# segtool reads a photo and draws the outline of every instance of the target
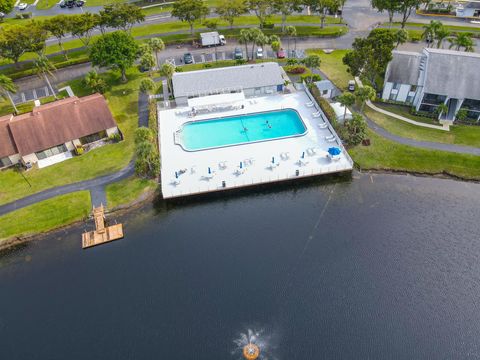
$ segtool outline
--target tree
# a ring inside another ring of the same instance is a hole
[[[117,69],[121,72],[121,77],[123,82],[127,82],[126,74],[126,70],[133,65],[138,56],[139,47],[133,37],[128,33],[120,31],[116,31],[111,33],[108,33],[95,40],[90,50],[90,58],[93,65],[98,66],[109,67]]]
[[[14,83],[11,78],[7,77],[6,75],[0,74],[0,94],[3,98],[7,98],[10,102],[12,106],[14,109],[15,113],[18,113],[18,111],[13,100],[11,96],[11,93],[16,93],[17,89]]]
[[[347,107],[351,106],[355,103],[356,99],[355,95],[349,92],[344,92],[343,94],[337,97],[337,99],[340,104],[345,107],[343,119],[345,123],[345,120],[347,111]]]
[[[281,41],[278,35],[271,35],[269,38],[269,43],[271,47],[273,52],[275,52],[275,53],[279,51],[281,47]]]
[[[260,23],[260,27],[263,27],[268,17],[270,17],[274,10],[273,8],[273,4],[271,0],[247,0],[246,3],[250,11],[254,12],[257,17],[258,18]]]
[[[140,82],[139,89],[141,92],[148,93],[155,89],[155,82],[150,78],[145,78]]]
[[[65,59],[69,59],[66,51],[64,50],[62,40],[65,37],[69,34],[72,29],[71,18],[62,14],[46,20],[42,22],[42,27],[56,38],[59,46],[64,55]]]
[[[100,28],[103,35],[107,27],[124,30],[129,32],[134,24],[143,22],[145,19],[145,15],[140,7],[132,4],[124,3],[117,3],[113,4],[105,5],[103,10],[99,11],[99,16],[98,25]]]
[[[273,8],[274,12],[281,14],[282,28],[282,32],[285,32],[286,22],[286,18],[290,15],[295,12],[298,12],[302,10],[300,0],[273,0]]]
[[[154,68],[156,64],[156,60],[154,56],[151,51],[151,48],[148,47],[149,51],[144,52],[140,57],[139,62],[142,69],[148,71],[149,71],[150,74],[153,68]]]
[[[438,116],[439,117],[444,113],[448,112],[448,107],[445,103],[441,103],[436,107],[435,112]]]
[[[15,0],[0,0],[0,12],[4,13],[5,14],[9,14],[14,8]]]
[[[266,38],[262,31],[258,28],[250,28],[248,30],[250,34],[251,43],[252,43],[251,59],[254,60],[255,46],[256,45],[263,42],[265,39]]]
[[[319,55],[317,54],[313,54],[309,55],[302,60],[302,62],[305,66],[309,68],[311,75],[310,73],[310,78],[309,82],[313,81],[312,80],[313,72],[314,69],[318,69],[319,68],[321,63],[321,59]]]
[[[257,35],[255,39],[255,45],[259,46],[263,48],[265,45],[269,43],[269,37],[262,33]],[[253,59],[253,55],[252,53],[252,57]]]
[[[461,122],[465,121],[467,118],[468,114],[468,110],[464,108],[462,108],[457,112],[456,117],[456,119]]]
[[[252,38],[251,33],[249,29],[241,29],[240,32],[239,36],[237,40],[239,43],[245,45],[245,53],[246,55],[248,61],[249,59],[249,57],[248,46],[252,40]]]
[[[400,0],[371,0],[371,4],[374,9],[376,9],[381,13],[385,11],[388,13],[390,27],[394,19],[393,18],[395,13],[400,10]]]
[[[218,20],[216,19],[206,19],[203,23],[203,24],[207,29],[212,30],[216,30],[218,26]]]
[[[147,43],[155,54],[155,56],[157,64],[157,68],[159,68],[159,64],[158,55],[159,52],[164,50],[165,49],[165,45],[161,38],[156,37],[158,38],[150,38],[147,42]]]
[[[71,32],[72,36],[77,37],[82,43],[86,47],[88,47],[92,37],[94,29],[98,25],[99,21],[99,16],[88,12],[82,14],[71,16]]]
[[[435,36],[436,41],[437,39],[437,48],[438,48],[442,47],[443,43],[444,40],[448,38],[451,34],[451,33],[447,28],[442,25],[442,27],[437,30]]]
[[[155,135],[151,129],[144,127],[139,127],[135,132],[135,151],[136,155],[135,164],[135,171],[137,175],[148,177],[158,177],[160,170],[160,162],[158,150],[155,141]]]
[[[402,15],[401,26],[402,30],[405,26],[407,21],[411,14],[413,10],[418,10],[421,4],[425,2],[425,0],[398,0],[399,5],[398,12]]]
[[[447,40],[450,42],[450,49],[455,48],[458,52],[462,48],[467,52],[473,52],[474,50],[474,43],[472,39],[472,34],[470,33],[466,33],[458,32],[460,33],[456,33],[454,37]]]
[[[375,29],[369,34],[367,38],[356,38],[352,46],[353,50],[347,53],[343,59],[343,63],[348,66],[348,71],[354,76],[364,76],[377,88],[376,78],[385,74],[386,67],[392,58],[392,51],[395,45],[395,35],[388,29]]]
[[[106,90],[107,86],[107,84],[104,79],[100,77],[98,73],[93,69],[87,73],[84,80],[85,85],[91,89],[93,93],[98,92],[103,94]]]
[[[289,48],[290,40],[291,38],[296,36],[297,34],[296,27],[292,26],[287,26],[285,29],[285,33],[287,36],[287,51],[290,57],[290,46]]]
[[[34,61],[34,68],[36,73],[39,77],[43,77],[55,98],[57,98],[55,94],[55,92],[48,78],[49,75],[53,77],[55,77],[53,73],[56,69],[54,65],[50,62],[46,56],[42,54]]]
[[[306,0],[305,3],[308,7],[309,6],[312,11],[319,14],[321,21],[321,28],[324,28],[325,19],[328,12],[330,10],[335,6],[334,1],[335,0]]]
[[[0,55],[5,58],[12,60],[17,68],[19,59],[25,52],[35,52],[39,53],[42,52],[45,46],[45,42],[47,37],[47,32],[42,28],[41,28],[37,22],[32,21],[25,25],[15,25],[5,26],[0,29]]]
[[[366,85],[362,87],[358,87],[354,94],[355,98],[361,105],[361,109],[363,112],[364,106],[366,101],[370,100],[371,101],[375,99],[376,95],[375,89],[370,86]]]
[[[366,123],[363,117],[359,113],[354,113],[351,120],[345,123],[345,125],[347,136],[346,143],[352,146],[358,145],[366,138]]]
[[[173,93],[171,83],[173,75],[175,72],[175,66],[170,63],[165,63],[162,65],[161,72],[162,74],[167,77],[167,82],[168,88],[170,93]]]
[[[209,12],[208,8],[202,0],[179,0],[173,3],[173,8],[171,14],[172,16],[176,17],[180,20],[188,23],[190,27],[191,34],[194,34],[193,26],[195,22],[201,20],[207,16]]]
[[[221,0],[216,9],[216,13],[220,16],[219,17],[229,23],[231,29],[233,28],[234,20],[243,14],[245,14],[248,10],[244,0]]]
[[[443,25],[440,21],[432,20],[430,23],[423,26],[424,30],[422,34],[422,39],[426,40],[427,42],[427,46],[428,48],[432,42],[433,44],[433,38],[434,40],[439,29],[440,29],[444,26]]]
[[[339,9],[341,13],[340,15],[340,19],[343,19],[343,12],[344,6],[346,2],[346,0],[335,0],[333,1],[334,5],[333,6],[337,13]]]
[[[395,48],[398,48],[399,45],[402,44],[406,43],[408,41],[409,37],[408,31],[405,29],[400,29],[395,32],[395,36],[396,44]]]

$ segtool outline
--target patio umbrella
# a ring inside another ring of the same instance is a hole
[[[211,174],[211,169],[212,168],[208,167],[208,174]]]
[[[178,179],[178,174],[176,170],[175,173],[175,178]]]
[[[240,164],[239,168],[242,169],[243,168],[243,164],[241,161]]]
[[[301,158],[304,159],[305,157],[305,152],[302,152]]]
[[[328,153],[331,155],[340,155],[341,151],[342,150],[337,147],[332,147],[328,149]]]

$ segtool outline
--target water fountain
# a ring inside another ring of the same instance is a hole
[[[273,340],[271,335],[266,335],[263,330],[258,331],[249,329],[246,330],[248,331],[240,333],[238,338],[234,340],[236,346],[232,354],[238,356],[238,359],[253,360],[261,359],[264,360],[274,360],[276,357],[272,353],[273,347]]]

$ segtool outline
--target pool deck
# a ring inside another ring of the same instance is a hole
[[[178,108],[159,111],[159,140],[161,149],[161,186],[164,199],[237,188],[313,176],[349,171],[353,170],[353,162],[343,147],[340,140],[323,113],[318,117],[312,115],[320,109],[306,106],[312,101],[307,92],[299,91],[291,94],[279,94],[247,99],[235,104],[236,109],[199,115],[192,118],[178,113],[189,111],[188,107]],[[184,122],[282,109],[291,108],[297,110],[307,128],[307,133],[302,136],[259,142],[199,151],[188,152],[175,142],[175,132],[180,129]],[[327,149],[333,146],[339,147],[344,151],[333,161],[327,155]],[[175,172],[181,173],[176,179]],[[243,166],[239,169],[240,161]]]

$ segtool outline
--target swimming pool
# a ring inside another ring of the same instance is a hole
[[[308,131],[297,111],[293,109],[282,109],[273,111],[254,113],[242,115],[188,122],[184,124],[179,134],[179,144],[187,151],[196,151],[228,146],[241,145],[241,144],[279,139],[304,135]]]

